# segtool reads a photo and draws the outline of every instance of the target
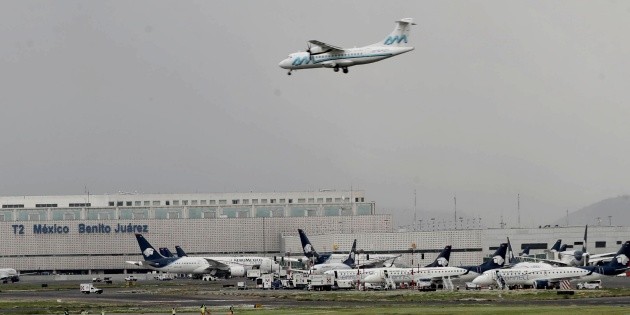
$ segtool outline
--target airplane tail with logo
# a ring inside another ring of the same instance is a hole
[[[374,46],[407,46],[409,33],[412,25],[416,25],[411,18],[404,18],[396,21],[396,26],[392,32],[382,41],[378,43],[374,44]]]
[[[506,243],[502,243],[497,249],[493,255],[491,260],[489,260],[484,263],[480,265],[484,271],[494,269],[500,268],[504,266],[506,257],[508,244]]]
[[[356,246],[357,241],[355,239],[352,246],[351,250],[347,259],[343,261],[343,263],[349,266],[354,268],[355,264]]]
[[[606,266],[607,267],[613,268],[617,270],[626,270],[630,267],[628,266],[630,255],[630,241],[626,241],[622,246],[615,256],[613,258]]]
[[[175,246],[177,255],[179,257],[186,257],[188,256],[183,250],[180,246]]]
[[[139,245],[141,252],[143,256],[146,261],[150,261],[159,259],[164,258],[154,247],[152,247],[150,243],[144,238],[142,234],[138,234],[136,233],[135,235]]]
[[[307,258],[317,257],[319,256],[317,252],[302,229],[298,229],[298,234],[299,232],[300,239],[304,254]]]
[[[441,252],[438,256],[432,263],[425,266],[426,267],[447,267],[449,262],[452,247],[451,245],[447,245]]]

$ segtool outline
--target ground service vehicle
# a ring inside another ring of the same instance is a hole
[[[101,289],[99,289],[95,287],[90,283],[82,283],[84,284],[80,284],[80,291],[85,294],[96,293],[96,294],[100,294],[104,291]]]
[[[601,280],[594,280],[592,281],[585,282],[581,283],[578,283],[577,288],[580,289],[602,289]]]

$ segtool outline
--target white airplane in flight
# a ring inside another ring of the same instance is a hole
[[[412,51],[414,47],[407,46],[409,33],[411,25],[415,25],[412,18],[404,18],[397,21],[395,29],[383,40],[374,44],[357,48],[343,48],[325,43],[315,40],[309,40],[307,51],[293,53],[279,63],[280,68],[289,70],[287,74],[290,75],[293,70],[320,68],[331,68],[337,73],[341,68],[344,73],[348,73],[348,67],[352,66],[372,63],[392,57],[407,52]]]

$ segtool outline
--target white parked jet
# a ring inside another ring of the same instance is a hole
[[[247,270],[256,267],[260,268],[262,272],[267,272],[279,269],[279,265],[269,258],[263,257],[190,257],[181,251],[182,257],[164,257],[140,234],[136,234],[136,238],[140,247],[141,252],[145,260],[143,261],[127,261],[127,263],[145,267],[152,270],[177,273],[208,274],[227,277],[232,276],[238,277],[245,276]]]
[[[293,70],[318,68],[331,68],[337,73],[341,68],[344,73],[348,73],[348,67],[352,66],[372,63],[411,51],[415,48],[407,46],[409,33],[411,25],[415,25],[412,18],[404,18],[396,22],[396,26],[392,33],[383,40],[372,45],[356,48],[343,48],[325,43],[315,40],[309,40],[307,51],[301,52],[293,53],[279,63],[280,68],[289,70],[287,74],[290,75]]]
[[[583,277],[591,275],[593,271],[583,269],[574,267],[555,267],[545,264],[532,264],[531,266],[505,269],[488,270],[474,279],[473,283],[480,285],[487,286],[497,284],[501,287],[524,286],[532,286],[535,288],[545,288],[557,286],[558,283],[563,280],[572,280],[579,279]]]

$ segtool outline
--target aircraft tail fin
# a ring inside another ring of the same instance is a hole
[[[608,264],[608,267],[611,267],[617,269],[628,268],[628,266],[630,255],[630,241],[626,241],[622,246],[615,256],[613,258]]]
[[[559,252],[563,252],[567,250],[567,248],[568,244],[562,244],[562,245],[559,250]]]
[[[523,256],[528,256],[530,251],[530,247],[528,246],[526,247],[525,247],[520,255]]]
[[[138,234],[136,233],[135,235],[139,245],[141,253],[146,261],[156,260],[158,259],[165,258],[153,247],[152,247],[150,243],[144,238],[142,234]]]
[[[561,243],[561,239],[557,240],[555,244],[551,247],[551,250],[554,251],[558,252],[560,251]]]
[[[174,257],[173,253],[167,248],[165,247],[163,248],[161,247],[158,249],[160,254],[165,257]]]
[[[374,45],[383,46],[406,46],[408,42],[408,38],[411,27],[411,25],[415,25],[412,18],[402,18],[396,22],[396,26],[392,32],[382,41]]]
[[[355,265],[356,246],[357,240],[355,239],[352,246],[351,250],[348,257],[343,263],[351,267],[354,267]]]
[[[449,262],[452,245],[448,245],[444,247],[444,248],[440,253],[436,259],[430,264],[425,266],[426,267],[447,267]]]
[[[508,244],[506,243],[502,243],[497,249],[493,255],[492,259],[487,261],[481,265],[485,271],[486,270],[487,270],[499,268],[503,267],[505,264],[505,259],[507,254],[507,250]]]
[[[175,246],[177,255],[179,257],[184,257],[188,256],[180,246]]]
[[[317,257],[319,256],[317,252],[302,229],[298,229],[298,234],[299,232],[300,239],[304,254],[307,258],[312,258],[313,256]]]

